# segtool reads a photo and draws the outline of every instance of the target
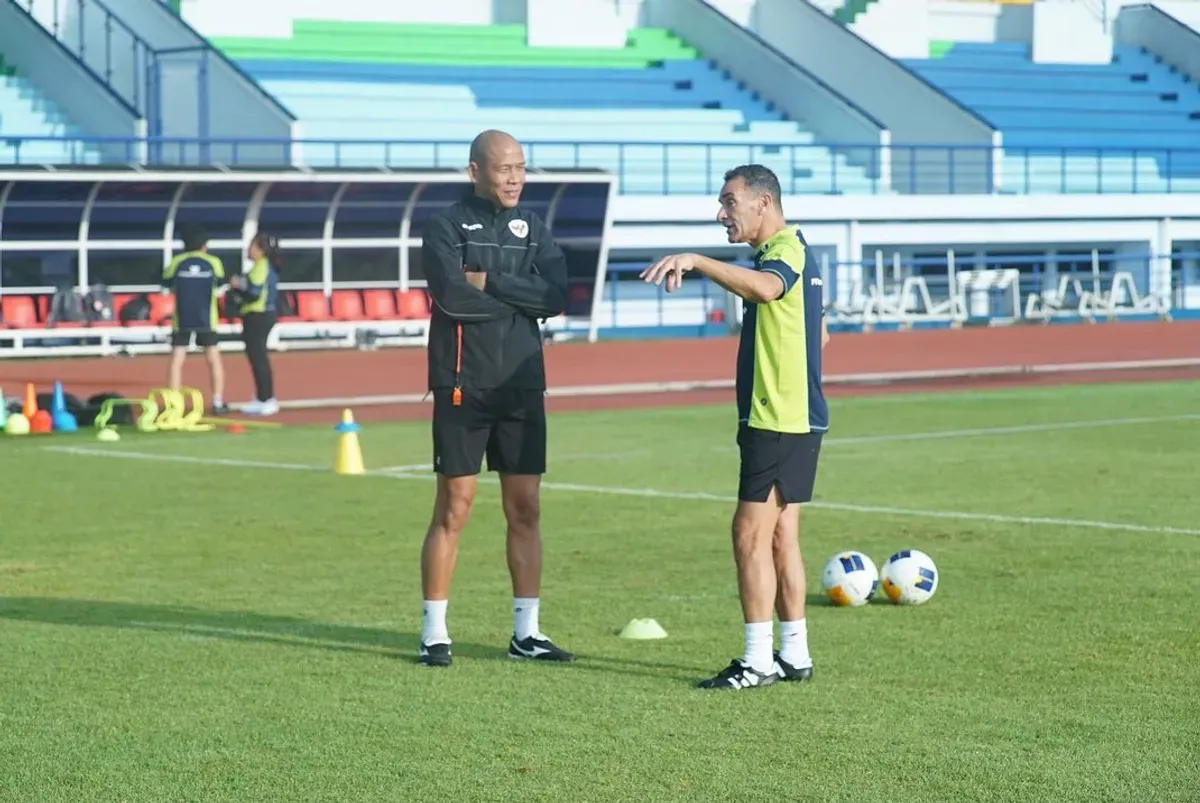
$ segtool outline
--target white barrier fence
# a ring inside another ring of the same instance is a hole
[[[1071,272],[1059,275],[1056,287],[1023,293],[1021,271],[1011,267],[958,270],[953,250],[947,253],[945,276],[916,275],[903,269],[899,255],[895,253],[889,270],[880,251],[876,252],[873,275],[864,270],[850,278],[847,287],[838,287],[829,281],[830,270],[826,259],[821,267],[826,283],[827,314],[831,322],[869,327],[879,324],[910,326],[928,322],[955,325],[977,322],[993,326],[1071,318],[1093,321],[1100,318],[1111,320],[1127,315],[1153,315],[1170,320],[1171,308],[1167,294],[1139,291],[1136,273],[1125,270],[1102,271],[1099,251],[1091,251],[1091,274]]]
[[[56,326],[52,328],[0,329],[0,358],[23,358],[92,356],[135,356],[170,352],[170,326]],[[371,350],[383,347],[424,347],[428,344],[429,320],[371,321],[320,322],[319,323],[287,322],[276,324],[268,341],[268,348],[277,352],[324,349],[350,349]],[[587,317],[558,317],[542,325],[544,337],[551,340],[587,336],[590,323]],[[243,351],[240,325],[226,323],[216,327],[221,339],[218,348],[223,352]]]
[[[1102,271],[1099,255],[1093,251],[1091,273],[1060,273],[1054,286],[1023,293],[1021,271],[1011,267],[958,270],[952,251],[948,253],[945,275],[912,275],[895,256],[889,265],[877,251],[873,271],[860,270],[848,280],[839,265],[837,278],[825,258],[822,263],[829,323],[870,328],[880,325],[910,327],[926,324],[956,326],[974,323],[993,326],[1071,318],[1087,321],[1110,320],[1129,315],[1171,317],[1170,301],[1161,293],[1140,292],[1136,275],[1128,270]],[[589,323],[612,329],[704,326],[719,311],[732,329],[741,324],[741,303],[720,292],[699,297],[614,297],[593,305],[595,321],[588,316],[552,319],[542,326],[548,340],[588,335]],[[0,357],[23,357],[156,354],[169,352],[170,329],[164,326],[58,326],[50,328],[0,329]],[[428,320],[284,322],[277,325],[268,344],[275,351],[348,348],[424,347],[428,338]],[[219,329],[223,351],[241,351],[240,324],[222,324]]]

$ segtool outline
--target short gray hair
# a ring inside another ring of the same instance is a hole
[[[781,187],[778,177],[772,170],[760,164],[749,164],[736,167],[726,172],[723,179],[727,182],[736,178],[740,178],[748,190],[758,196],[765,194],[770,194],[777,210],[782,212]]]

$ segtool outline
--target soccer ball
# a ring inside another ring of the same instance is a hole
[[[935,564],[927,554],[915,549],[905,549],[897,552],[889,557],[882,567],[881,582],[884,593],[892,603],[900,605],[919,605],[928,601],[936,592],[939,582],[939,576]]]
[[[878,584],[879,574],[876,565],[867,555],[854,551],[844,551],[830,558],[822,571],[821,580],[824,591],[835,606],[844,607],[856,607],[868,604],[875,592]]]

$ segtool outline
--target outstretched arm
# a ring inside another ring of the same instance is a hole
[[[681,286],[683,273],[694,271],[708,278],[726,290],[752,303],[768,303],[781,297],[790,289],[797,279],[797,273],[783,262],[771,261],[764,263],[761,269],[749,269],[721,262],[699,254],[679,254],[662,258],[640,275],[646,281],[660,286],[665,279],[667,292],[671,292]]]
[[[483,289],[490,296],[511,305],[529,317],[550,318],[561,314],[566,308],[568,277],[565,255],[553,239],[550,232],[536,215],[531,215],[529,236],[536,244],[531,273],[522,275],[500,273],[488,274]]]
[[[471,285],[464,274],[461,254],[454,238],[450,224],[445,217],[438,216],[430,221],[423,237],[422,249],[424,273],[433,302],[440,311],[452,319],[465,322],[475,322],[499,319],[513,315],[516,311],[514,307],[492,297]]]

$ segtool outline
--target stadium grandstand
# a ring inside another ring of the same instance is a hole
[[[630,278],[658,253],[683,248],[744,262],[712,220],[724,170],[749,161],[769,165],[782,178],[785,204],[826,275],[827,306],[835,329],[1187,316],[1200,306],[1200,2],[913,0],[595,0],[501,3],[447,0],[437,4],[189,0],[0,0],[0,300],[6,353],[164,351],[164,303],[153,291],[180,222],[201,221],[213,231],[215,252],[235,267],[259,224],[278,232],[289,255],[285,319],[273,344],[279,348],[421,343],[428,310],[420,264],[422,222],[461,191],[470,138],[484,128],[503,128],[521,140],[533,171],[526,200],[548,219],[572,261],[569,314],[547,324],[548,334],[575,337],[720,334],[739,324],[741,307],[705,280],[690,280],[671,298]],[[99,285],[112,296],[112,308],[99,319],[65,320],[52,314],[54,293],[68,287],[85,294]],[[223,324],[234,349],[236,321]]]

